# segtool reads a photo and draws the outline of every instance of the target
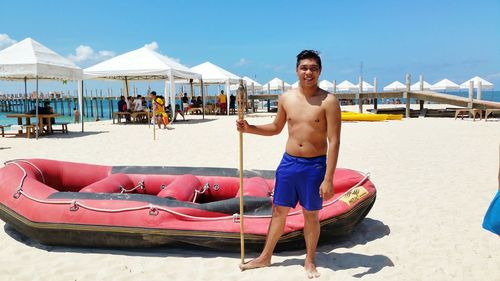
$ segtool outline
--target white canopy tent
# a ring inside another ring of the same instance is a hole
[[[230,84],[239,84],[240,77],[214,64],[210,62],[205,62],[191,68],[191,71],[195,72],[200,73],[202,77],[205,84],[225,84],[225,90],[227,98],[226,106],[227,106],[226,112],[229,116],[229,102]]]
[[[374,91],[374,86],[369,83],[365,81],[362,81],[362,88],[363,92],[369,92]],[[359,90],[359,83],[355,85]]]
[[[383,88],[384,91],[402,91],[406,90],[406,85],[398,81],[395,81],[391,83]]]
[[[333,83],[328,81],[329,80],[322,80],[319,84],[318,86],[322,89],[328,91],[334,90],[333,89]]]
[[[345,80],[336,86],[336,91],[344,92],[355,91],[359,88],[348,80]]]
[[[25,84],[28,79],[36,79],[36,106],[37,124],[36,137],[38,138],[39,129],[38,124],[38,82],[40,79],[45,80],[69,80],[78,81],[78,93],[79,109],[82,113],[82,104],[83,78],[82,69],[77,66],[67,59],[63,57],[31,38],[27,38],[1,51],[0,52],[0,79],[9,80],[24,80]],[[83,116],[82,119],[82,132],[83,130]]]
[[[474,81],[474,88],[478,88],[479,84],[480,81],[481,83],[481,88],[484,89],[493,89],[493,87],[494,85],[490,82],[478,76],[476,76],[460,84],[460,88],[464,89],[468,89],[470,81]]]
[[[298,88],[299,86],[299,81],[294,82],[291,86],[293,88]]]
[[[419,91],[420,89],[420,81],[417,82],[410,86],[410,90],[415,91]],[[423,90],[430,90],[431,88],[431,84],[427,83],[429,82],[423,81]]]
[[[262,88],[262,84],[261,84],[258,82],[246,76],[244,76],[243,79],[247,84],[248,85],[254,84],[255,87],[259,87]]]
[[[262,85],[256,81],[246,76],[242,77],[243,81],[247,87],[247,90],[251,90],[253,95],[255,92],[257,90],[262,90]],[[233,91],[237,91],[239,87],[238,83],[233,85],[230,85],[230,90]]]
[[[457,90],[461,87],[459,85],[448,79],[444,79],[434,84],[430,87],[433,90]]]
[[[277,91],[280,90],[282,91],[282,94],[286,89],[291,88],[291,85],[284,81],[276,77],[275,77],[267,83],[262,86],[263,87],[263,91],[265,91],[269,94],[271,90]]]
[[[200,74],[192,71],[187,67],[165,56],[146,47],[143,47],[138,49],[128,52],[97,64],[88,68],[84,69],[84,77],[88,79],[100,79],[123,80],[125,84],[125,95],[128,96],[128,82],[131,80],[165,80],[165,87],[164,92],[166,97],[169,97],[169,104],[171,104],[172,111],[175,115],[175,79],[184,79],[188,81],[191,79],[202,79]]]

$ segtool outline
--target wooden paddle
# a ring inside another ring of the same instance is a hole
[[[243,186],[243,133],[239,132],[239,166],[240,188],[240,233],[241,255],[241,264],[244,264],[245,259],[244,258],[245,254],[244,239],[244,198],[243,193],[244,195]],[[238,88],[237,93],[238,116],[238,120],[244,120],[245,104],[245,89],[243,85],[243,80],[241,80]]]

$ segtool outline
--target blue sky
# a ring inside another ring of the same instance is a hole
[[[295,82],[295,55],[303,49],[315,49],[321,52],[323,63],[322,79],[341,81],[345,79],[356,82],[361,71],[366,80],[371,82],[376,75],[381,87],[395,80],[404,81],[405,73],[410,73],[415,82],[422,73],[431,84],[445,77],[459,83],[478,75],[494,83],[496,89],[500,88],[500,0],[470,1],[369,1],[344,0],[340,1],[169,1],[92,1],[47,1],[1,1],[0,6],[0,50],[27,37],[31,37],[84,68],[116,55],[148,45],[165,55],[179,60],[182,64],[191,67],[206,61],[210,61],[238,75],[251,77],[263,84],[276,76],[290,83]],[[14,82],[0,82],[0,91],[10,92],[23,88]],[[57,90],[62,84],[44,84],[41,89]]]

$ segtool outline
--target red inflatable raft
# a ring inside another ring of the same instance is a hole
[[[228,250],[239,249],[240,238],[239,213],[239,173],[237,169],[176,167],[115,167],[39,159],[8,161],[0,171],[0,218],[24,235],[43,244],[58,245],[105,247],[148,247],[162,245],[184,243]],[[321,223],[321,241],[331,240],[333,236],[348,234],[366,216],[375,201],[376,189],[367,176],[353,170],[337,169],[334,177],[335,197],[324,203],[319,215]],[[272,193],[274,185],[274,171],[252,171],[244,171],[245,246],[251,249],[261,249],[265,239],[272,211]],[[279,240],[277,250],[303,247],[303,217],[299,206],[290,211],[283,235]]]

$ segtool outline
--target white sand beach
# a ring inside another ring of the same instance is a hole
[[[367,217],[352,234],[318,247],[317,264],[322,275],[319,280],[443,280],[500,280],[500,238],[482,229],[481,225],[484,214],[497,189],[497,175],[499,166],[500,123],[498,119],[489,121],[455,120],[451,118],[413,118],[400,121],[343,123],[341,145],[338,166],[370,173],[378,191],[377,201]],[[0,280],[246,280],[307,280],[303,267],[304,251],[288,251],[276,253],[271,267],[241,272],[238,267],[241,255],[202,249],[165,248],[125,250],[44,246],[21,236],[0,221]],[[57,134],[39,139],[0,138],[0,162],[20,158],[43,158],[108,165],[239,167],[238,135],[235,129],[235,116],[207,116],[206,120],[199,120],[197,116],[187,115],[190,121],[174,123],[175,130],[156,130],[156,141],[148,125],[133,125],[113,124],[109,121],[85,124],[85,133],[79,133],[79,125],[70,124],[68,135]],[[244,135],[244,169],[275,169],[283,153],[287,134],[285,129],[279,136],[269,137]],[[274,118],[270,113],[247,117],[250,123],[268,123]],[[256,256],[256,252],[247,252],[247,260]]]

